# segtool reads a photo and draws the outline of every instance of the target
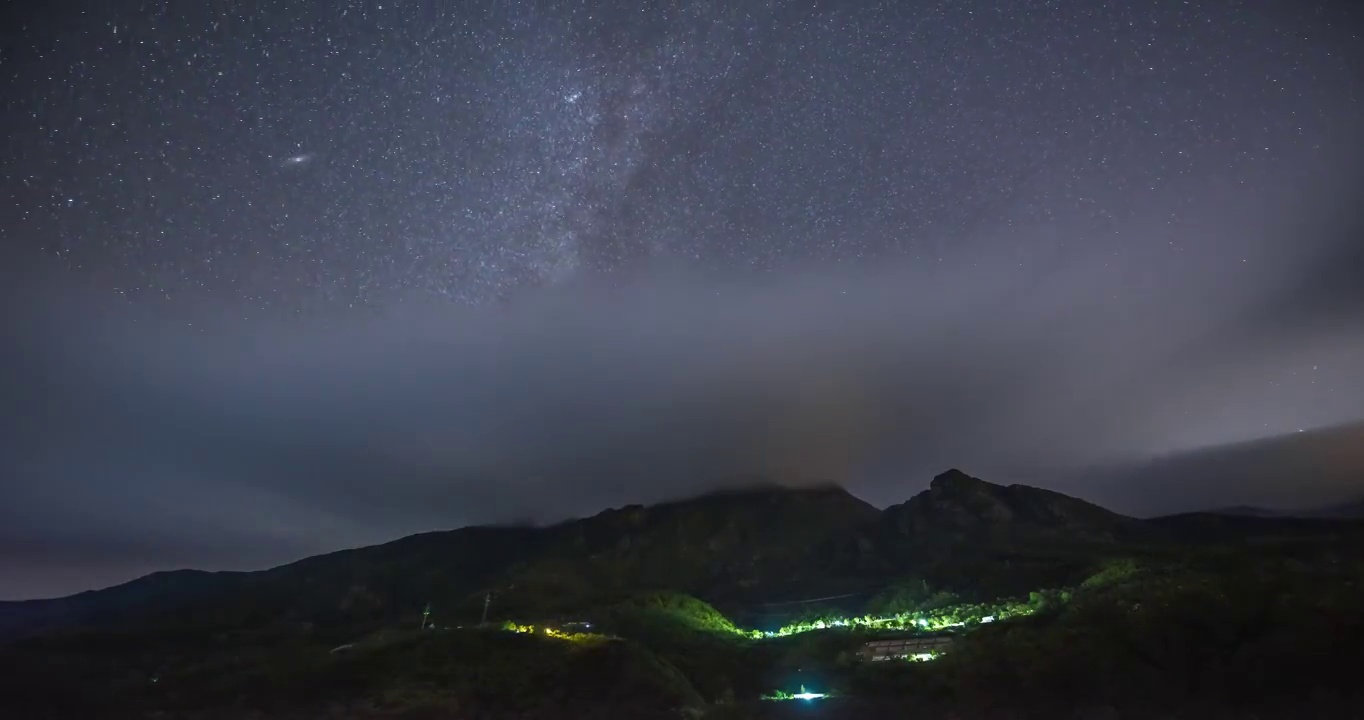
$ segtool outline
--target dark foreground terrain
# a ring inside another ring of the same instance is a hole
[[[652,507],[630,507],[551,527],[469,528],[314,558],[260,573],[163,573],[110,589],[49,601],[0,604],[0,718],[863,718],[1364,718],[1364,525],[1357,521],[1194,514],[1140,522],[1044,489],[996,486],[952,471],[906,503],[879,511],[835,487],[788,489],[761,486]],[[951,638],[944,651],[874,662],[862,654],[869,640],[920,637]]]

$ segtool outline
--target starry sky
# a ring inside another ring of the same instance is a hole
[[[8,397],[0,453],[0,598],[51,596],[111,584],[160,568],[260,568],[306,555],[476,522],[555,519],[696,492],[757,476],[795,483],[832,478],[877,505],[902,501],[952,465],[989,480],[1055,486],[1137,514],[1249,502],[1298,507],[1363,495],[1364,295],[1364,14],[1351,3],[1295,2],[861,2],[277,2],[72,1],[1,9],[4,157],[0,167],[0,392]],[[1250,465],[1284,475],[1243,481]]]

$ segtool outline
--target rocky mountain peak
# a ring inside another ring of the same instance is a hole
[[[973,477],[956,468],[951,468],[933,478],[930,484],[930,488],[948,488],[962,485],[987,484],[983,481]]]
[[[1048,490],[1020,485],[1002,486],[973,477],[954,467],[934,477],[927,489],[906,502],[885,510],[886,518],[898,533],[920,539],[945,539],[988,536],[1002,538],[1019,538],[1053,536],[1081,539],[1112,539],[1134,521],[1081,500]]]

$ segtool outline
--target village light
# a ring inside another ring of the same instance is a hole
[[[792,695],[791,698],[809,702],[810,701],[826,697],[827,695],[823,693],[816,693],[807,691],[804,685],[800,685],[800,692]]]
[[[805,686],[801,684],[799,693],[789,694],[783,691],[778,691],[772,695],[765,695],[761,696],[762,700],[775,701],[799,700],[808,702],[829,697],[828,693],[817,693],[806,690]]]

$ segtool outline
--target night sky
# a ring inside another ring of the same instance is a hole
[[[187,3],[111,1],[12,4],[0,12],[4,154],[0,169],[0,397],[0,598],[49,596],[112,584],[158,568],[260,568],[319,552],[477,522],[555,519],[689,494],[757,476],[793,483],[832,478],[877,505],[905,500],[948,466],[991,480],[1055,486],[1136,514],[1250,501],[1299,507],[1364,495],[1364,147],[1364,14],[1347,2],[809,2]],[[1285,475],[1244,487],[1237,468],[1171,483],[1178,461],[1250,440],[1259,450],[1234,456]]]

